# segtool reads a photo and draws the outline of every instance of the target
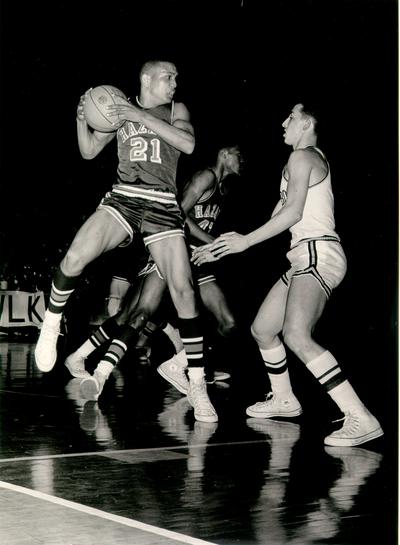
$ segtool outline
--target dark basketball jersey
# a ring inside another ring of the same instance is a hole
[[[176,175],[178,158],[180,154],[179,150],[168,144],[155,133],[139,122],[126,121],[117,132],[119,162],[117,174],[118,179],[117,186],[125,185],[146,190],[152,190],[176,194]],[[173,103],[148,109],[147,111],[157,118],[171,124]]]
[[[223,199],[223,195],[222,194],[214,172],[212,169],[208,169],[214,174],[214,184],[213,188],[207,191],[197,202],[191,211],[190,216],[202,230],[210,234],[217,218],[220,212]],[[197,245],[201,243],[197,239],[191,238],[191,244]]]

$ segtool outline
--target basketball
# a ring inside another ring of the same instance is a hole
[[[111,132],[116,130],[121,126],[124,121],[119,119],[118,116],[110,116],[107,108],[111,105],[121,103],[118,99],[122,98],[126,100],[127,98],[123,92],[117,88],[111,85],[100,85],[90,90],[85,100],[84,107],[84,112],[88,125],[99,132]]]

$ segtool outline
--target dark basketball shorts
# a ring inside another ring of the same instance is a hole
[[[291,267],[281,278],[285,285],[289,287],[292,279],[304,275],[310,275],[316,279],[328,298],[329,298],[333,289],[337,287],[344,278],[347,268],[347,261],[342,247],[339,240],[314,239],[305,241],[298,244],[287,253],[287,257],[290,262]]]
[[[127,238],[120,246],[126,246],[131,242],[135,234],[141,234],[145,246],[163,239],[175,236],[184,236],[184,220],[182,212],[176,201],[175,195],[151,190],[133,191],[128,195],[123,189],[114,189],[106,194],[97,208],[106,210],[120,223],[127,233]]]

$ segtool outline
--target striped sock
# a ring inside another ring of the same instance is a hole
[[[267,370],[269,379],[271,384],[271,388],[274,393],[290,393],[292,390],[288,369],[286,355],[286,351],[284,346],[281,342],[278,346],[270,349],[260,349],[260,352]]]
[[[111,341],[112,338],[117,338],[120,330],[120,327],[116,321],[112,316],[106,320],[102,325],[98,327],[86,341],[79,347],[77,351],[81,356],[85,358],[95,350],[107,342]]]
[[[101,362],[107,362],[115,367],[120,361],[123,357],[127,351],[130,345],[136,341],[138,334],[137,330],[130,326],[126,325],[120,327],[120,331],[118,337],[113,339],[106,353],[102,358]]]
[[[329,392],[343,382],[345,378],[337,361],[331,353],[327,350],[306,364],[307,367],[329,394]]]
[[[58,268],[53,279],[50,295],[48,309],[51,313],[58,314],[62,314],[65,306],[70,296],[73,292],[79,280],[79,276],[73,277],[68,277]]]
[[[139,348],[147,345],[149,340],[153,334],[158,328],[158,325],[150,321],[148,321],[145,326],[143,330],[140,333],[138,341],[136,346]]]
[[[178,327],[188,361],[188,367],[196,367],[200,368],[204,367],[203,354],[203,340],[201,322],[199,317],[188,319],[178,318]]]
[[[356,393],[351,385],[345,377],[335,358],[329,351],[325,351],[319,356],[307,364],[308,368],[324,387],[332,399],[338,406],[343,413],[347,412],[351,408],[355,407],[365,409],[364,405]]]

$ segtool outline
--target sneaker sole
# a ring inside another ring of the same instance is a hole
[[[80,387],[80,392],[82,396],[83,397],[88,400],[97,401],[97,400],[99,396],[99,392],[97,383],[92,377],[89,379],[85,379],[81,382]]]
[[[196,420],[200,422],[204,422],[213,423],[218,422],[218,416],[216,415],[205,416],[194,413],[194,416]]]
[[[300,408],[289,412],[281,413],[283,412],[268,413],[264,413],[257,411],[253,411],[249,408],[246,409],[246,414],[254,418],[270,418],[277,417],[290,418],[298,416],[302,414],[302,409]]]
[[[184,389],[184,387],[180,384],[172,379],[169,375],[165,373],[163,369],[162,369],[160,365],[157,369],[158,373],[168,382],[174,386],[178,391],[185,395],[187,395],[188,388]]]
[[[73,366],[66,362],[65,361],[65,365],[68,370],[73,377],[78,378],[84,379],[85,378],[89,378],[90,376],[89,372],[88,372],[85,370],[79,372],[74,370]]]
[[[341,446],[346,447],[350,447],[359,445],[377,438],[383,435],[384,433],[381,427],[380,427],[362,436],[353,439],[332,437],[327,436],[324,441],[324,444],[328,446],[340,447]]]

